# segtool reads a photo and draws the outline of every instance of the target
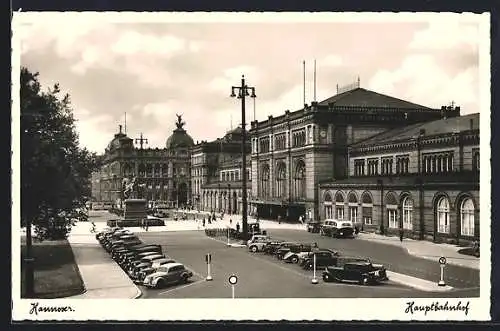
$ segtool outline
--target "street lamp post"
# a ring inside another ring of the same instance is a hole
[[[252,99],[256,97],[255,92],[255,88],[247,86],[245,82],[245,78],[243,74],[241,81],[241,86],[232,86],[231,91],[231,97],[236,97],[241,99],[242,135],[242,144],[241,148],[242,158],[242,227],[243,237],[246,241],[248,238],[248,221],[247,214],[248,216],[247,207],[247,190],[246,186],[247,182],[246,163],[246,140],[245,105],[245,97],[249,95]],[[238,95],[234,92],[237,91]]]

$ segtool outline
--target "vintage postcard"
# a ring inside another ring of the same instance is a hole
[[[13,320],[258,320],[321,321],[344,320],[490,320],[490,17],[488,13],[131,13],[21,12],[13,14],[12,53],[12,194],[12,276]]]

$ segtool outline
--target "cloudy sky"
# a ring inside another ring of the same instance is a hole
[[[227,22],[178,22],[132,22],[113,23],[104,19],[95,20],[81,14],[49,14],[17,29],[21,40],[21,64],[39,73],[42,84],[47,87],[56,82],[71,95],[81,143],[93,151],[102,152],[127,113],[127,133],[133,139],[143,132],[151,147],[162,147],[175,126],[176,113],[183,114],[187,129],[195,141],[216,139],[240,122],[240,103],[229,96],[232,85],[237,85],[243,73],[251,86],[255,86],[257,97],[255,107],[257,119],[299,109],[303,103],[302,60],[307,61],[306,98],[309,104],[313,98],[313,61],[317,61],[317,97],[319,101],[336,94],[336,85],[352,84],[359,74],[361,87],[427,106],[438,108],[453,101],[462,108],[462,114],[479,113],[479,25],[458,15],[451,19],[413,20],[394,22],[388,20],[348,22],[288,22],[282,18],[280,22],[248,22],[238,19]],[[253,101],[247,103],[247,121],[253,120]]]

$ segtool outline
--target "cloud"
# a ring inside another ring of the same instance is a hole
[[[467,24],[462,24],[456,21],[442,20],[442,21],[430,23],[427,28],[416,32],[413,39],[409,45],[409,49],[422,50],[426,50],[430,49],[439,50],[449,50],[463,46],[471,48],[476,48],[479,40],[479,33],[477,25]]]
[[[463,104],[470,105],[478,102],[478,73],[476,68],[467,68],[458,74],[453,76],[448,75],[432,56],[428,55],[411,55],[402,61],[401,66],[395,70],[381,70],[376,73],[369,82],[368,87],[378,92],[394,96],[420,104],[438,108],[443,105],[446,105],[453,101],[457,104]],[[467,113],[477,112],[478,109],[464,109]]]
[[[165,141],[175,128],[176,113],[183,114],[185,127],[194,140],[210,140],[223,136],[230,127],[231,117],[234,127],[240,122],[240,101],[229,97],[231,86],[239,86],[243,73],[248,85],[256,88],[256,117],[261,120],[267,119],[268,115],[281,116],[287,108],[292,111],[304,106],[302,61],[306,58],[306,104],[313,100],[313,59],[317,59],[317,100],[321,101],[335,94],[335,86],[352,83],[359,74],[363,87],[428,106],[438,106],[451,101],[468,106],[462,109],[477,109],[478,53],[469,47],[475,38],[465,24],[449,28],[420,23],[110,23],[83,15],[40,15],[40,20],[22,28],[23,52],[21,60],[30,70],[40,71],[40,81],[44,87],[59,81],[61,88],[70,93],[83,144],[102,151],[117,132],[118,124],[124,124],[124,113],[127,113],[127,130],[131,138],[137,138],[141,132],[148,138],[150,147],[164,147]],[[253,120],[253,100],[247,99],[247,123]],[[455,41],[444,40],[453,49],[441,49],[442,40],[453,37]],[[105,119],[99,119],[101,114],[109,115]]]
[[[337,67],[342,65],[343,64],[343,60],[341,56],[335,55],[328,55],[320,61],[319,62],[318,64],[320,65],[332,67]]]

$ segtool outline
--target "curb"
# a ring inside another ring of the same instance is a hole
[[[143,294],[143,293],[140,289],[136,284],[133,285],[136,287],[137,293],[133,298],[130,299],[139,299]]]
[[[437,282],[433,282],[426,280],[390,271],[387,271],[387,275],[390,281],[403,285],[414,288],[421,291],[430,292],[447,292],[453,290],[454,288],[448,285],[444,286],[438,286]]]

